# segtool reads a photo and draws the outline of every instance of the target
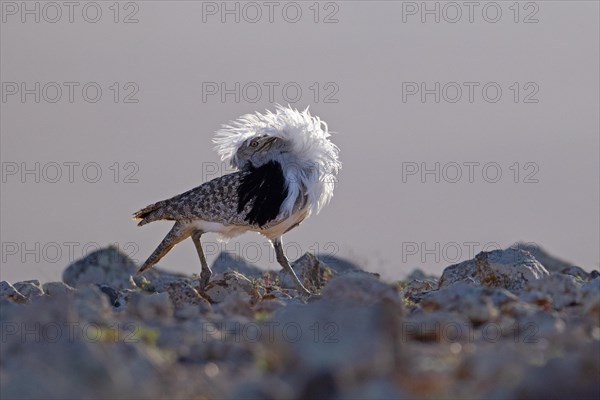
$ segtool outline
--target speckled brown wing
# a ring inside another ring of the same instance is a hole
[[[250,172],[241,171],[222,176],[214,179],[186,192],[148,206],[134,214],[134,219],[140,219],[139,226],[158,220],[167,220],[188,221],[201,220],[220,223],[228,225],[248,225],[244,218],[250,210],[251,204],[247,205],[242,212],[238,214],[238,189],[244,176]]]

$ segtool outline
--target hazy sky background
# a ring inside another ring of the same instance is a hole
[[[265,3],[227,2],[234,14],[222,14],[222,2],[166,1],[107,2],[77,2],[69,23],[69,8],[62,6],[60,18],[55,7],[44,2],[25,2],[29,8],[39,7],[40,22],[22,10],[21,2],[2,1],[1,46],[1,234],[2,250],[1,279],[11,281],[28,279],[57,280],[69,262],[100,246],[114,243],[142,263],[170,229],[169,221],[138,228],[130,215],[141,207],[193,188],[223,171],[210,139],[221,125],[245,113],[271,108],[274,102],[309,108],[327,122],[341,151],[343,167],[332,203],[283,238],[291,260],[308,251],[345,257],[388,279],[400,278],[415,267],[440,274],[445,266],[471,258],[481,250],[506,247],[517,241],[535,242],[555,254],[587,269],[599,268],[599,3],[595,1],[557,1],[477,3],[472,15],[463,3],[429,2],[430,10],[438,6],[440,21],[420,10],[422,2],[363,1],[275,3],[271,20]],[[221,245],[212,234],[203,239],[210,263],[222,247],[266,268],[279,268],[266,241],[258,234],[247,234]],[[200,267],[192,242],[186,240],[164,258],[158,266],[187,273],[198,272]],[[410,94],[423,83],[430,91],[422,102],[421,93]],[[21,82],[34,91],[21,102]],[[439,183],[434,172],[421,177],[422,167],[433,171],[439,162]],[[233,91],[221,99],[221,83]],[[35,82],[39,82],[40,103],[35,103]],[[103,93],[95,103],[97,86]]]

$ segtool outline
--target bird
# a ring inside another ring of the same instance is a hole
[[[175,221],[174,225],[158,246],[138,270],[138,275],[150,269],[178,243],[191,236],[201,263],[200,286],[203,290],[209,283],[212,272],[206,261],[201,242],[201,236],[206,233],[217,233],[221,239],[227,240],[246,232],[258,232],[267,238],[273,246],[278,263],[291,277],[300,293],[310,295],[292,268],[283,250],[282,236],[296,227],[311,214],[318,214],[325,205],[330,202],[341,166],[338,146],[331,141],[327,123],[309,112],[308,107],[302,111],[276,103],[274,112],[269,110],[244,115],[224,125],[217,131],[213,140],[214,148],[223,162],[231,166],[233,172],[215,178],[179,195],[149,205],[134,213],[134,220],[139,220],[138,227],[159,220]]]

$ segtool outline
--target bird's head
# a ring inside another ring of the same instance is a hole
[[[282,168],[288,194],[282,206],[282,211],[291,213],[299,196],[307,196],[309,212],[317,212],[331,199],[335,182],[341,163],[338,158],[339,148],[329,140],[330,134],[326,123],[317,117],[310,114],[307,108],[303,111],[277,105],[275,112],[248,114],[226,125],[215,134],[215,148],[223,161],[229,162],[234,168],[241,169],[261,166],[272,161],[278,162]]]
[[[276,137],[265,135],[250,138],[244,141],[237,150],[231,161],[233,165],[242,168],[250,166],[255,167],[259,167],[271,161],[278,161],[283,160],[285,154],[290,152],[289,145],[284,139]]]

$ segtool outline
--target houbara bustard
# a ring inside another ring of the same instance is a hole
[[[173,220],[175,224],[160,244],[138,271],[138,275],[151,268],[178,243],[191,236],[201,262],[200,284],[203,288],[208,284],[212,272],[207,264],[202,248],[200,238],[204,233],[213,232],[226,239],[248,231],[259,232],[270,240],[274,248],[277,260],[281,267],[290,274],[301,292],[309,293],[297,277],[284,253],[281,239],[283,234],[297,226],[312,213],[317,213],[331,200],[337,174],[341,166],[338,156],[339,150],[330,140],[327,124],[309,113],[308,108],[303,111],[277,105],[275,112],[248,114],[222,127],[214,138],[215,148],[222,160],[231,164],[235,172],[216,178],[184,193],[148,206],[134,214],[134,219],[140,220],[139,226],[158,220]]]

